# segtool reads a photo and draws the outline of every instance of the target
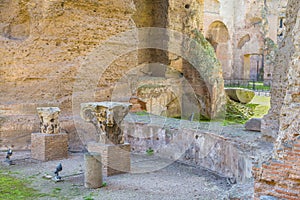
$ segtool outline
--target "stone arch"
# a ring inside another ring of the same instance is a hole
[[[206,38],[211,44],[214,47],[217,57],[221,64],[223,69],[223,78],[228,80],[231,76],[232,72],[231,62],[230,45],[229,43],[230,39],[229,31],[224,23],[220,21],[215,21],[210,24],[206,36]]]

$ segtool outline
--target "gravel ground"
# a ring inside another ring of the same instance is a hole
[[[38,161],[31,159],[29,151],[18,151],[13,154],[12,159],[16,165],[8,166],[1,162],[0,167],[14,176],[31,180],[30,187],[34,187],[42,193],[49,195],[39,198],[43,200],[58,199],[68,199],[72,200],[81,199],[89,200],[94,199],[109,199],[113,200],[124,199],[153,200],[151,199],[170,200],[177,200],[196,199],[203,200],[232,199],[238,196],[242,196],[242,199],[251,199],[253,184],[252,182],[242,185],[230,185],[225,179],[203,169],[198,168],[174,162],[168,166],[169,162],[153,156],[133,154],[131,159],[132,165],[132,170],[136,173],[130,173],[108,177],[104,177],[104,182],[108,185],[98,189],[86,189],[84,186],[84,164],[83,153],[71,153],[68,159],[44,162]],[[50,179],[43,178],[44,174],[54,175],[53,172],[60,161],[63,166],[63,170],[60,174],[63,178],[63,182],[55,182]],[[0,158],[5,158],[5,152],[0,152]]]

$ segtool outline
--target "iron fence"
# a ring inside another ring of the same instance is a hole
[[[258,92],[269,92],[271,87],[271,80],[259,81],[248,79],[225,79],[224,82],[225,87],[236,87],[249,89]]]

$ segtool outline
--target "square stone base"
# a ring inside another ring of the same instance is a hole
[[[130,148],[131,150],[130,144],[122,144],[116,145],[112,144],[90,143],[87,146],[89,152],[92,153],[99,153],[101,154],[101,158],[102,166],[103,176],[110,176],[118,174],[126,173],[130,172],[130,165],[131,167],[130,158]]]
[[[66,133],[54,134],[35,133],[31,133],[31,157],[34,159],[44,161],[63,159],[68,157],[68,136]]]

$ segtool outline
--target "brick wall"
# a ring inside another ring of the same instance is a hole
[[[276,197],[284,199],[295,200],[300,199],[300,137],[292,147],[283,149],[285,150],[280,153],[283,159],[272,159],[271,161],[263,163],[261,167],[257,167],[257,166],[253,168],[254,176],[256,180],[255,183],[255,199],[259,199],[260,196],[267,195]]]
[[[300,1],[296,0],[289,0],[287,5],[286,37],[281,45],[276,59],[277,69],[273,80],[272,99],[271,104],[272,108],[267,116],[264,120],[264,125],[263,134],[270,137],[277,138],[275,144],[273,156],[269,160],[264,162],[261,166],[257,166],[253,168],[255,180],[255,199],[259,199],[264,195],[275,197],[281,199],[288,199],[293,200],[300,199],[300,122],[300,89],[299,85],[300,65],[299,61],[300,53],[299,49],[300,37],[299,31],[300,27]]]
[[[68,157],[68,135],[64,133],[58,134],[52,134],[36,133],[32,133],[31,136],[31,158],[39,160],[44,161],[60,159],[63,159]]]

